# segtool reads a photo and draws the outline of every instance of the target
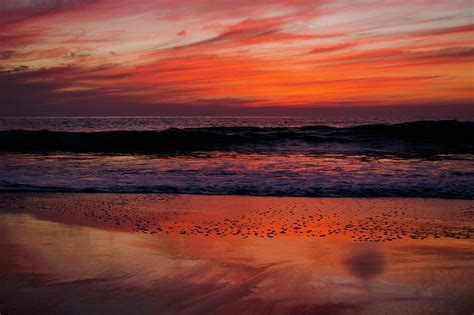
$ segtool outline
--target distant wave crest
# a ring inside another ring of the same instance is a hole
[[[384,154],[425,153],[474,153],[474,122],[444,121],[418,121],[389,125],[377,124],[340,128],[321,125],[287,128],[231,127],[213,127],[178,129],[174,128],[161,131],[116,131],[94,132],[74,132],[15,130],[0,131],[0,152],[51,152],[58,151],[81,152],[112,153],[167,154],[201,151],[238,150],[236,151],[315,150],[347,152],[376,152]]]

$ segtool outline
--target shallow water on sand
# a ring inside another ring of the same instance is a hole
[[[69,194],[1,194],[0,220],[0,312],[7,314],[25,313],[120,314],[178,314],[185,313],[200,314],[219,313],[272,314],[470,314],[474,308],[471,297],[474,287],[474,249],[471,235],[473,202],[467,201],[404,199],[339,199],[165,196],[148,195],[140,196]],[[369,240],[359,239],[361,232],[352,233],[351,228],[322,236],[320,230],[315,237],[305,231],[329,225],[335,232],[338,224],[346,227],[348,220],[367,229],[374,224],[364,219],[376,216],[378,212],[387,225],[380,232],[374,228]],[[410,238],[409,232],[400,239],[376,238],[394,226],[416,225],[426,237]],[[105,208],[111,215],[130,216],[143,223],[150,221],[146,229],[125,223],[118,225],[101,212]],[[263,235],[232,234],[226,220],[238,221],[244,231],[248,225]],[[283,226],[287,217],[300,224],[303,229],[288,228],[288,233],[274,235],[267,230]],[[205,230],[206,222],[226,235],[192,233],[194,224]],[[162,228],[177,225],[170,233],[151,233],[158,218]],[[315,216],[316,212],[324,218],[319,221],[302,223],[301,217]],[[441,233],[450,229],[452,224],[465,227],[464,231]],[[289,216],[280,216],[281,209],[286,209]],[[158,213],[166,213],[167,217],[153,217]],[[90,218],[91,211],[97,215]]]
[[[0,154],[0,190],[60,191],[141,192],[256,195],[326,197],[388,197],[393,196],[474,199],[474,191],[470,188],[474,186],[474,155],[439,155],[430,159],[420,158],[383,157],[359,155],[325,154],[241,154],[233,152],[215,152],[211,154],[180,155],[174,156],[79,154],[62,153],[50,154]]]

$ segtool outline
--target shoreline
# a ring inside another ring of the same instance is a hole
[[[474,199],[458,198],[434,197],[412,196],[334,196],[321,196],[273,195],[272,194],[264,195],[234,194],[198,193],[193,192],[189,193],[181,192],[173,192],[137,191],[113,191],[91,190],[37,190],[33,189],[29,190],[25,189],[0,189],[0,195],[12,193],[13,194],[71,194],[112,195],[175,195],[211,197],[223,197],[227,196],[232,197],[246,197],[269,198],[291,198],[324,199],[376,199],[374,200],[383,199],[392,199],[435,200],[443,200],[470,201],[474,202]]]

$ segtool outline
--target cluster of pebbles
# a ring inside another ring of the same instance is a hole
[[[241,211],[221,211],[217,209],[206,211],[201,209],[193,210],[192,197],[183,197],[181,209],[168,209],[174,207],[165,196],[143,196],[111,195],[107,198],[89,199],[85,201],[58,198],[42,206],[38,200],[29,204],[22,199],[8,199],[11,208],[45,210],[64,216],[79,218],[86,221],[108,227],[130,230],[140,233],[154,235],[174,235],[190,237],[207,237],[274,238],[291,236],[321,238],[338,236],[365,242],[385,242],[406,239],[423,240],[429,238],[438,238],[471,239],[474,234],[474,203],[468,203],[454,210],[450,209],[451,214],[441,217],[430,214],[429,209],[425,211],[414,211],[409,201],[385,204],[381,211],[376,208],[381,206],[376,202],[370,203],[353,199],[344,208],[344,200],[338,201],[339,208],[330,209],[332,203],[323,200],[306,203],[298,202],[296,206],[288,202],[279,204],[277,199],[269,203],[266,208],[248,207]],[[142,198],[148,198],[150,202],[144,203]]]

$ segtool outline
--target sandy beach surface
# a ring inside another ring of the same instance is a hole
[[[0,311],[2,315],[31,313],[38,314],[472,314],[474,310],[474,201],[433,199],[373,198],[309,198],[126,194],[36,193],[0,193]]]

